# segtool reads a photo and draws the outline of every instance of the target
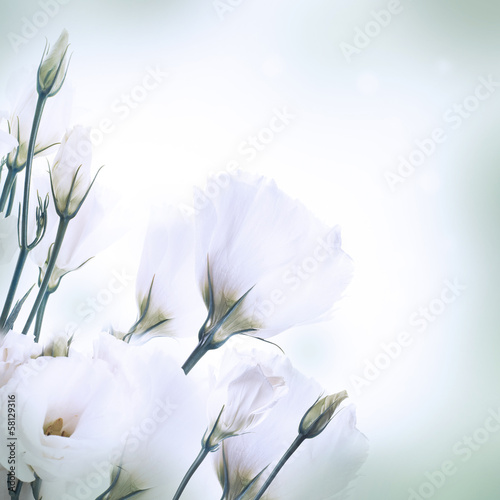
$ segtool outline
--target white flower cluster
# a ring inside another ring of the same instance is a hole
[[[51,51],[45,52],[37,75],[36,90],[26,94],[24,103],[12,113],[6,130],[0,132],[0,155],[8,171],[1,188],[0,223],[19,244],[18,258],[12,273],[0,319],[0,465],[2,498],[46,500],[192,499],[259,500],[340,498],[366,457],[366,439],[357,429],[354,407],[345,403],[345,390],[323,397],[320,385],[297,371],[279,347],[266,340],[292,327],[322,319],[340,299],[350,279],[353,265],[342,249],[339,229],[326,226],[268,179],[238,171],[216,197],[196,193],[205,201],[193,217],[171,207],[152,211],[136,281],[137,320],[123,331],[103,331],[93,335],[90,349],[80,342],[86,333],[69,338],[53,338],[43,325],[45,307],[67,273],[81,268],[119,232],[108,205],[109,197],[94,187],[90,130],[79,125],[57,132],[57,127],[65,122],[50,117],[68,69],[68,35],[64,32]],[[18,291],[29,254],[39,268],[35,299]],[[60,141],[58,150],[50,165],[49,175],[40,178],[32,171],[33,161]],[[19,221],[12,212],[19,174],[24,171]],[[192,351],[187,357],[175,337],[186,337]],[[31,182],[47,197],[34,194]]]

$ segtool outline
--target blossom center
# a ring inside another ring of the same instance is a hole
[[[63,429],[64,425],[63,417],[62,419],[61,417],[49,423],[44,425],[44,434],[47,436],[52,436],[50,435],[65,437],[70,437],[71,433]]]

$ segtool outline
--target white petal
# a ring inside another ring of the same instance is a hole
[[[202,291],[207,288],[207,255],[214,291],[216,308],[225,308],[228,301],[235,301],[251,289],[239,310],[239,314],[260,330],[254,334],[261,337],[268,337],[296,324],[314,320],[330,309],[335,301],[339,299],[351,277],[352,267],[350,260],[340,248],[340,234],[337,227],[332,230],[318,220],[299,202],[290,198],[278,189],[274,183],[261,177],[240,173],[212,200],[208,200],[197,216],[198,253],[197,258],[198,277]]]

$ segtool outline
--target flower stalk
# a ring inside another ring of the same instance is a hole
[[[36,313],[36,317],[34,329],[34,335],[35,339],[39,340],[42,325],[46,307],[49,297],[51,293],[49,289],[47,289],[44,294],[40,303],[40,305]]]
[[[278,463],[269,476],[253,500],[259,500],[264,494],[279,472],[292,455],[293,455],[306,438],[305,436],[299,434],[295,439],[283,456],[281,458]]]
[[[64,238],[70,219],[67,217],[60,217],[56,238],[53,246],[51,254],[44,277],[39,289],[36,299],[29,316],[22,331],[23,334],[27,334],[32,323],[35,318],[36,314],[44,299],[45,294],[48,288],[51,275],[56,263],[57,257],[61,248]],[[40,332],[38,332],[38,336],[35,336],[35,342],[38,342]]]
[[[203,447],[202,449],[186,473],[181,482],[172,500],[178,500],[181,496],[182,493],[193,475],[204,460],[210,451],[207,447]]]
[[[339,406],[348,396],[346,390],[317,400],[307,411],[300,422],[298,435],[285,453],[281,458],[253,500],[259,500],[264,494],[282,468],[293,454],[306,439],[312,439],[321,433],[331,421],[338,412],[336,412]]]
[[[0,198],[0,213],[3,213],[6,207],[8,200],[12,198],[11,193],[12,195],[12,189],[14,186],[14,182],[16,178],[17,172],[12,170],[8,169],[7,176],[5,179],[5,181]]]
[[[14,300],[18,285],[31,247],[28,243],[28,224],[29,196],[31,181],[32,164],[35,150],[36,139],[47,96],[39,96],[37,102],[28,148],[25,177],[24,190],[22,208],[20,216],[19,237],[19,241],[20,251],[15,269],[9,288],[0,319],[0,330],[4,327]]]

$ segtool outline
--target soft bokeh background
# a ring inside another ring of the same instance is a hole
[[[68,0],[0,1],[1,109],[7,109],[11,73],[20,68],[37,66],[46,38],[54,42],[63,27],[69,29],[73,54],[69,78],[74,90],[74,121],[96,127],[95,166],[106,164],[101,180],[123,194],[136,216],[130,218],[130,232],[86,267],[85,276],[68,276],[61,296],[49,306],[49,324],[55,329],[70,329],[82,319],[82,304],[106,288],[113,271],[135,274],[147,206],[162,199],[188,206],[192,184],[201,186],[208,173],[224,172],[229,162],[274,178],[282,189],[300,199],[328,223],[342,225],[344,246],[355,261],[356,277],[334,319],[325,325],[294,329],[278,339],[295,365],[319,379],[330,391],[347,388],[358,409],[358,427],[369,437],[371,452],[352,491],[352,500],[410,500],[412,488],[423,498],[497,500],[500,496],[500,430],[480,431],[491,412],[500,411],[500,345],[498,325],[499,237],[498,211],[500,148],[500,86],[459,120],[453,106],[465,102],[472,109],[478,103],[471,98],[481,78],[500,82],[498,63],[500,4],[487,0],[426,0],[360,1],[170,0]],[[393,190],[388,184],[386,172],[397,172],[400,156],[407,158],[436,128],[443,128],[447,139]],[[440,296],[447,279],[466,287],[455,300],[419,328],[409,319]],[[285,109],[294,118],[253,156],[242,151],[243,143],[266,128],[276,111]],[[360,388],[367,364],[382,359],[383,347],[406,331],[414,340],[383,370]],[[95,310],[93,322],[99,325],[132,314],[133,280],[128,277],[128,288],[110,304]],[[439,488],[421,486],[449,459],[457,466]],[[365,47],[346,57],[346,44],[363,43],[360,33],[370,21]],[[385,27],[373,23],[377,12],[391,8],[393,12]],[[158,79],[148,91],[140,86],[151,70]],[[458,443],[472,436],[470,445]]]

